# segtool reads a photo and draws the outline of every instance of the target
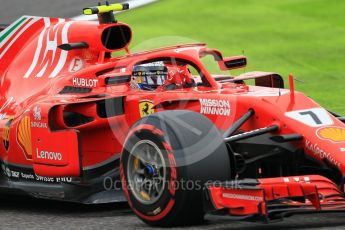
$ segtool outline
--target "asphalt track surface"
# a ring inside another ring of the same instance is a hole
[[[112,229],[150,229],[133,215],[126,204],[116,204],[89,206],[68,203],[34,199],[34,198],[0,195],[0,230],[11,229],[87,229],[93,230]],[[328,214],[306,215],[295,216],[285,220],[285,221],[268,225],[262,224],[231,221],[223,217],[206,216],[206,221],[204,225],[185,229],[231,229],[238,230],[270,229],[345,229],[345,213],[339,213],[335,214]],[[0,0],[0,24],[6,24],[11,22],[22,15],[48,16],[63,17],[72,17],[80,15],[82,8],[95,5],[96,0]]]
[[[110,229],[114,230],[119,229],[135,229],[144,230],[153,229],[148,227],[133,215],[126,204],[87,206],[78,204],[41,200],[26,197],[8,196],[2,196],[0,199],[0,229],[4,230],[7,229],[73,229],[97,230]],[[268,225],[259,223],[250,223],[230,221],[223,217],[219,217],[207,216],[205,224],[200,226],[185,228],[193,230],[214,229],[252,230],[263,229],[273,230],[274,229],[286,230],[293,229],[345,229],[345,214],[324,214],[322,215],[313,215],[295,216],[285,220],[285,221]]]

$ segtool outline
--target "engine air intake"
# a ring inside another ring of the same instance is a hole
[[[103,45],[106,49],[111,50],[119,50],[124,48],[127,47],[131,40],[131,30],[128,26],[124,25],[115,25],[117,26],[112,26],[107,28],[102,32],[101,39]]]

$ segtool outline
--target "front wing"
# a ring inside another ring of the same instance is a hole
[[[251,179],[237,180],[220,183],[213,182],[206,184],[204,200],[205,204],[205,209],[212,214],[225,214],[237,219],[252,221],[262,221],[267,222],[276,221],[295,214],[300,214],[320,212],[345,212],[345,198],[343,192],[340,191],[336,184],[324,177],[316,175],[310,175],[306,176],[286,177],[260,179]]]

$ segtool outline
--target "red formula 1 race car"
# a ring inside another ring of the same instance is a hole
[[[128,48],[132,37],[130,26],[116,21],[112,11],[128,9],[128,4],[115,4],[84,9],[84,14],[98,14],[99,22],[84,22],[61,19],[23,16],[0,32],[0,79],[1,84],[0,113],[0,128],[1,138],[0,155],[2,172],[0,181],[1,191],[25,193],[36,197],[86,203],[103,203],[127,200],[136,215],[151,226],[169,226],[201,223],[205,213],[228,215],[236,219],[272,221],[297,213],[345,211],[344,185],[345,167],[345,131],[344,118],[328,111],[300,92],[295,92],[293,77],[289,78],[289,89],[285,89],[282,77],[278,74],[266,72],[251,72],[236,76],[228,75],[226,71],[246,67],[246,57],[240,56],[226,58],[219,50],[208,48],[203,44],[182,45],[138,53],[131,53]],[[117,56],[111,53],[126,50],[126,55]],[[255,82],[254,86],[246,85],[246,79]]]

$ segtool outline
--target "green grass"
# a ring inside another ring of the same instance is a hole
[[[139,50],[178,43],[198,41],[207,43],[210,47],[219,49],[227,56],[242,54],[243,50],[248,59],[248,66],[247,71],[258,70],[272,71],[280,73],[286,80],[289,73],[293,73],[299,80],[303,79],[304,83],[296,83],[297,90],[304,92],[326,108],[345,115],[345,25],[345,1],[336,0],[234,0],[161,0],[161,2],[120,15],[119,19],[131,25],[134,32],[132,50]]]

